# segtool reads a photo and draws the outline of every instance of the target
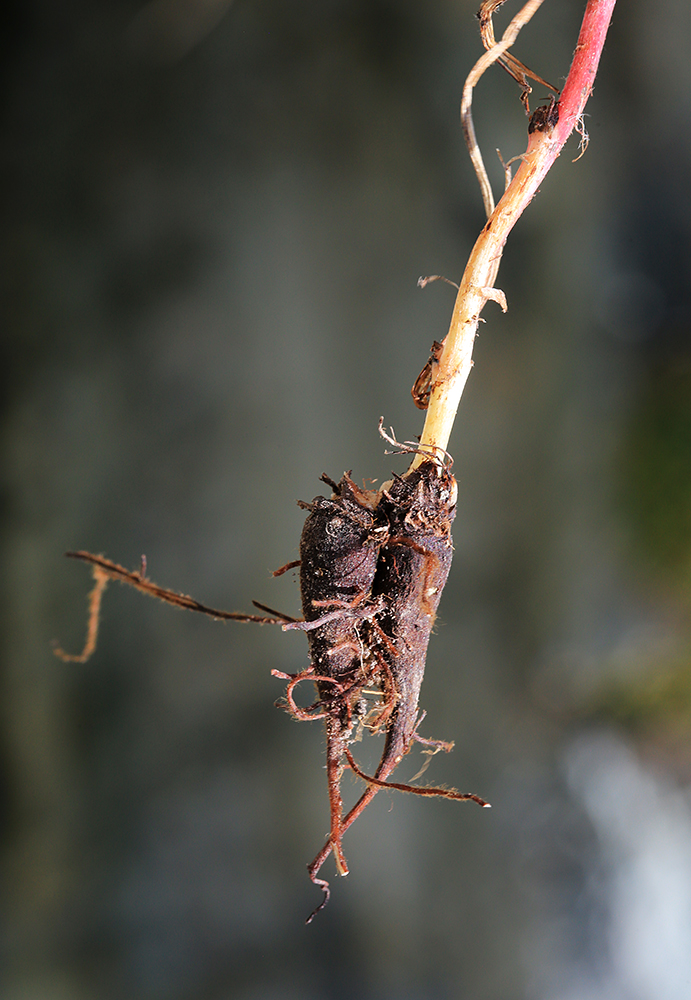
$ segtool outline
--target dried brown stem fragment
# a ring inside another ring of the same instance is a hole
[[[520,60],[507,51],[498,57],[497,61],[522,88],[521,99],[528,114],[528,96],[533,91],[527,81],[531,79],[557,94],[558,90],[523,64]],[[486,50],[490,50],[496,43],[492,19],[494,12],[507,1],[505,0],[484,0],[477,16],[480,22],[480,29],[482,41]]]
[[[411,394],[416,407],[422,410],[426,410],[429,405],[429,400],[435,372],[443,349],[443,344],[436,341],[434,341],[431,348],[429,358],[416,380],[411,390]]]

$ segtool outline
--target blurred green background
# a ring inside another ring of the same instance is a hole
[[[579,162],[573,138],[509,239],[497,283],[509,300],[507,316],[489,302],[451,445],[459,487],[454,558],[422,689],[426,736],[457,741],[453,755],[435,757],[425,778],[486,796],[494,809],[381,794],[344,839],[352,874],[332,881],[333,901],[309,929],[302,922],[320,897],[304,872],[329,827],[320,724],[296,724],[272,706],[284,687],[269,671],[304,669],[307,645],[301,635],[198,619],[111,584],[106,596],[99,649],[86,666],[55,660],[51,640],[77,652],[83,641],[89,573],[61,553],[83,547],[135,568],[145,552],[151,579],[217,607],[248,611],[252,597],[293,614],[300,608],[295,574],[273,581],[270,571],[295,557],[304,514],[294,502],[322,492],[319,474],[384,480],[407,463],[385,455],[376,428],[381,414],[403,439],[421,432],[409,389],[450,319],[454,291],[439,282],[420,292],[416,278],[433,272],[458,281],[484,215],[457,121],[463,80],[481,52],[474,0],[422,4],[408,0],[174,0],[11,3],[3,41],[3,637],[0,803],[2,810],[2,995],[9,1000],[332,1000],[687,1000],[691,993],[691,284],[691,60],[691,8],[680,2],[631,0],[617,7],[586,121],[591,145]],[[506,160],[525,149],[526,124],[515,84],[496,67],[475,92],[475,125],[496,189],[502,184],[496,146]],[[568,71],[584,3],[547,0],[514,48],[520,59],[559,86]],[[397,773],[405,781],[421,766],[417,750]],[[369,767],[381,744],[358,750]],[[518,5],[496,18],[500,32]],[[345,777],[349,802],[359,785]]]

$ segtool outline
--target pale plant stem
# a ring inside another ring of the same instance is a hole
[[[517,220],[537,192],[538,188],[582,114],[590,93],[616,0],[588,0],[571,68],[558,105],[559,118],[555,128],[530,134],[527,150],[515,176],[488,220],[473,248],[460,284],[448,333],[435,375],[425,422],[420,442],[421,448],[409,468],[410,473],[425,460],[425,456],[438,450],[443,455],[446,450],[460,400],[472,366],[472,352],[481,312],[488,299],[498,301],[505,310],[504,296],[493,288],[506,239]],[[503,40],[485,54],[471,73],[472,79],[481,63],[489,65],[507,49],[505,32]],[[530,3],[517,16],[522,17]],[[534,0],[536,10],[540,2]]]

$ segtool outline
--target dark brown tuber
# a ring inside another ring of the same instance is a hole
[[[360,648],[351,666],[356,681],[351,689],[360,692],[365,685],[378,687],[379,699],[370,728],[385,731],[385,745],[378,768],[371,778],[357,769],[347,748],[354,722],[352,708],[340,703],[341,693],[328,693],[331,709],[327,714],[327,757],[331,765],[328,772],[331,807],[331,835],[309,868],[310,878],[325,891],[324,906],[329,896],[328,883],[317,877],[324,862],[333,849],[339,873],[347,873],[341,847],[341,836],[383,786],[412,792],[487,803],[477,797],[447,790],[388,784],[386,780],[416,740],[449,751],[453,744],[426,740],[416,733],[419,722],[418,700],[425,667],[427,647],[452,558],[451,526],[456,510],[456,481],[443,463],[427,460],[405,478],[399,477],[378,495],[372,522],[379,554],[369,593],[358,595],[356,606],[364,610],[359,624],[343,625],[353,630]],[[341,819],[340,777],[344,753],[351,769],[368,783],[367,789],[347,815]],[[308,517],[301,542],[303,610],[307,619],[312,582],[309,567],[319,565],[312,555],[312,532]],[[348,551],[354,565],[371,567],[371,539],[357,556],[355,548]],[[367,511],[372,510],[370,496],[366,496]],[[354,607],[344,614],[353,615]]]
[[[333,851],[338,872],[344,876],[349,871],[342,847],[342,835],[382,787],[431,796],[486,803],[476,796],[441,788],[422,787],[386,781],[415,741],[448,751],[454,744],[424,739],[417,731],[421,719],[418,704],[429,639],[452,559],[451,526],[455,515],[456,485],[447,461],[427,459],[405,477],[397,477],[378,493],[358,487],[347,472],[338,483],[325,476],[321,479],[333,489],[332,497],[317,496],[311,503],[299,502],[308,512],[300,543],[299,567],[303,617],[300,621],[257,604],[272,617],[226,612],[210,608],[185,595],[159,587],[145,576],[145,565],[134,573],[100,556],[78,551],[67,555],[90,563],[97,583],[90,598],[90,616],[87,643],[81,655],[71,657],[56,648],[61,658],[84,661],[95,647],[100,601],[108,579],[116,579],[172,604],[221,619],[270,624],[306,632],[308,640],[311,667],[293,676],[274,669],[272,674],[288,681],[284,706],[298,721],[324,719],[326,731],[330,826],[328,841],[308,868],[312,881],[324,890],[324,899],[307,921],[329,901],[329,884],[317,876],[326,858]],[[349,749],[364,728],[385,734],[384,750],[374,776],[361,772]],[[344,817],[340,786],[344,768],[349,768],[368,785],[356,804]],[[305,680],[316,685],[317,699],[310,708],[301,708],[294,699],[294,688]]]

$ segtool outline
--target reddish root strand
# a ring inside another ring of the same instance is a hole
[[[276,669],[271,669],[271,675],[289,681],[286,691],[287,710],[297,721],[313,721],[325,718],[329,714],[325,711],[315,713],[309,709],[304,709],[297,705],[293,696],[293,690],[301,682],[308,681],[333,684],[342,695],[344,686],[335,679],[315,674],[313,670],[307,670],[295,675],[285,673]]]
[[[343,765],[341,761],[340,740],[334,740],[331,736],[328,740],[327,759],[327,775],[329,795],[330,815],[330,840],[338,874],[345,877],[349,872],[348,865],[342,848],[341,835],[342,813],[342,800],[340,785],[343,769]]]
[[[356,803],[342,820],[340,827],[340,835],[342,836],[363,811],[377,793],[379,788],[371,784]],[[321,880],[315,878],[331,852],[332,848],[331,840],[329,839],[308,867],[308,872],[311,880],[316,884],[321,884]]]
[[[272,577],[278,577],[284,574],[290,570],[299,567],[301,564],[301,560],[295,560],[288,563],[276,570],[272,572]]]
[[[206,606],[187,595],[160,587],[145,577],[141,572],[129,570],[101,556],[97,556],[84,551],[66,552],[67,557],[83,561],[98,569],[108,579],[113,579],[129,585],[142,592],[177,607],[201,613],[218,620],[229,620],[262,624],[281,624],[292,619],[277,612],[277,617],[268,617],[223,611]]]
[[[408,793],[424,796],[435,796],[460,801],[474,801],[482,807],[490,807],[490,804],[475,794],[469,793],[460,793],[455,789],[446,789],[438,787],[419,787],[407,784],[385,781],[367,775],[359,769],[350,752],[346,748],[345,753],[349,765],[356,775],[369,784],[381,788],[388,788]]]
[[[466,801],[471,800],[485,808],[491,808],[490,804],[478,796],[470,793],[459,793],[455,790],[451,790],[439,788],[421,788],[404,784],[384,781],[365,774],[359,769],[350,752],[346,748],[345,753],[349,765],[355,774],[367,783],[368,787],[361,797],[342,820],[340,826],[341,837],[351,825],[361,814],[381,788],[394,790],[427,796],[435,795],[459,801]],[[316,884],[322,884],[316,877],[332,850],[330,838],[308,867],[308,872],[311,880]]]

